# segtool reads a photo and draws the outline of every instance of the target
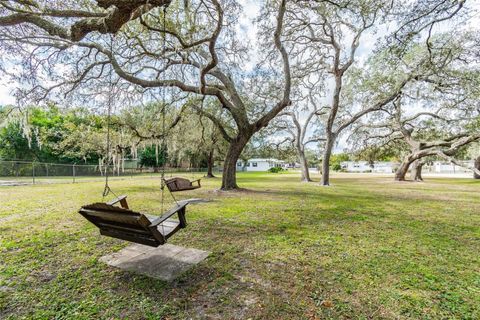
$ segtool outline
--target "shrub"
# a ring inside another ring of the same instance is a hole
[[[286,170],[281,167],[273,167],[269,169],[268,172],[274,173],[278,173]]]
[[[332,168],[334,171],[338,171],[342,170],[342,168],[340,164],[338,163],[337,163],[333,165]]]

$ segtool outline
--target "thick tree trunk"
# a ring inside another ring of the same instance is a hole
[[[474,165],[476,169],[480,170],[480,156],[477,158],[476,159]],[[474,179],[480,179],[480,175],[475,172],[474,173]]]
[[[214,161],[214,149],[212,148],[209,152],[207,162],[207,173],[206,178],[213,178],[215,177],[213,173]]]
[[[395,173],[395,181],[405,181],[406,179],[406,175],[410,166],[413,161],[409,158],[411,157],[406,157],[403,161],[400,166]]]
[[[238,186],[236,182],[236,174],[237,162],[244,148],[249,140],[251,136],[247,135],[243,136],[238,136],[230,143],[229,148],[226,155],[224,163],[222,179],[222,183],[221,190],[227,190],[238,189]]]
[[[306,160],[305,153],[303,150],[298,150],[298,157],[300,165],[301,171],[301,181],[306,182],[310,182],[312,181],[310,177],[307,159]]]
[[[413,164],[411,172],[411,176],[412,180],[417,181],[423,181],[422,172],[422,168],[423,170],[424,163],[419,160],[417,160],[413,162]]]
[[[330,184],[329,176],[330,170],[330,160],[334,143],[334,138],[332,137],[328,137],[325,145],[325,149],[323,154],[322,167],[322,172],[321,185],[325,186],[329,186]]]

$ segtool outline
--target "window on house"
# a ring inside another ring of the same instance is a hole
[[[250,162],[248,162],[247,165],[247,167],[250,167]]]
[[[242,166],[242,162],[237,162],[237,166],[240,167]]]
[[[255,162],[253,162],[252,165],[253,167],[257,167],[257,163]]]

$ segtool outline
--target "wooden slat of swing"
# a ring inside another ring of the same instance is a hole
[[[159,224],[158,228],[157,228],[160,233],[165,236],[168,236],[174,229],[179,227],[181,223],[179,219],[175,219],[169,218],[165,220]],[[146,216],[152,223],[156,221],[159,217],[150,215],[146,215]],[[169,212],[165,213],[168,214],[168,213]],[[186,227],[186,222],[185,225]]]
[[[161,235],[167,236],[172,233],[175,229],[179,228],[181,222],[170,219],[165,221],[160,225],[157,227],[158,231],[163,234]]]
[[[178,205],[171,209],[161,216],[151,220],[144,214],[127,209],[114,206],[108,203],[96,203],[84,206],[78,211],[84,217],[99,228],[102,235],[113,237],[128,241],[156,247],[165,243],[165,241],[180,229],[186,227],[185,208],[188,202],[180,202]],[[178,221],[170,218],[176,214],[178,215]],[[111,203],[120,202],[120,198],[110,202]],[[121,199],[126,201],[125,197]],[[122,205],[129,206],[126,203]]]

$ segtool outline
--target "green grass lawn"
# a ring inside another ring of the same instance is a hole
[[[126,242],[100,236],[96,228],[76,213],[80,205],[101,200],[102,182],[8,187],[0,187],[0,319],[184,319],[188,318],[229,319],[480,319],[480,182],[472,179],[430,179],[424,183],[394,183],[391,178],[351,174],[333,176],[333,186],[328,188],[298,182],[298,174],[241,173],[238,182],[249,191],[223,193],[214,191],[219,187],[220,179],[203,180],[204,188],[177,196],[214,199],[211,203],[188,206],[189,227],[173,236],[170,243],[212,251],[208,259],[171,284],[111,268],[100,262],[98,258],[127,246]],[[132,209],[160,213],[159,180],[139,178],[113,181],[113,189],[118,194],[127,194]]]

